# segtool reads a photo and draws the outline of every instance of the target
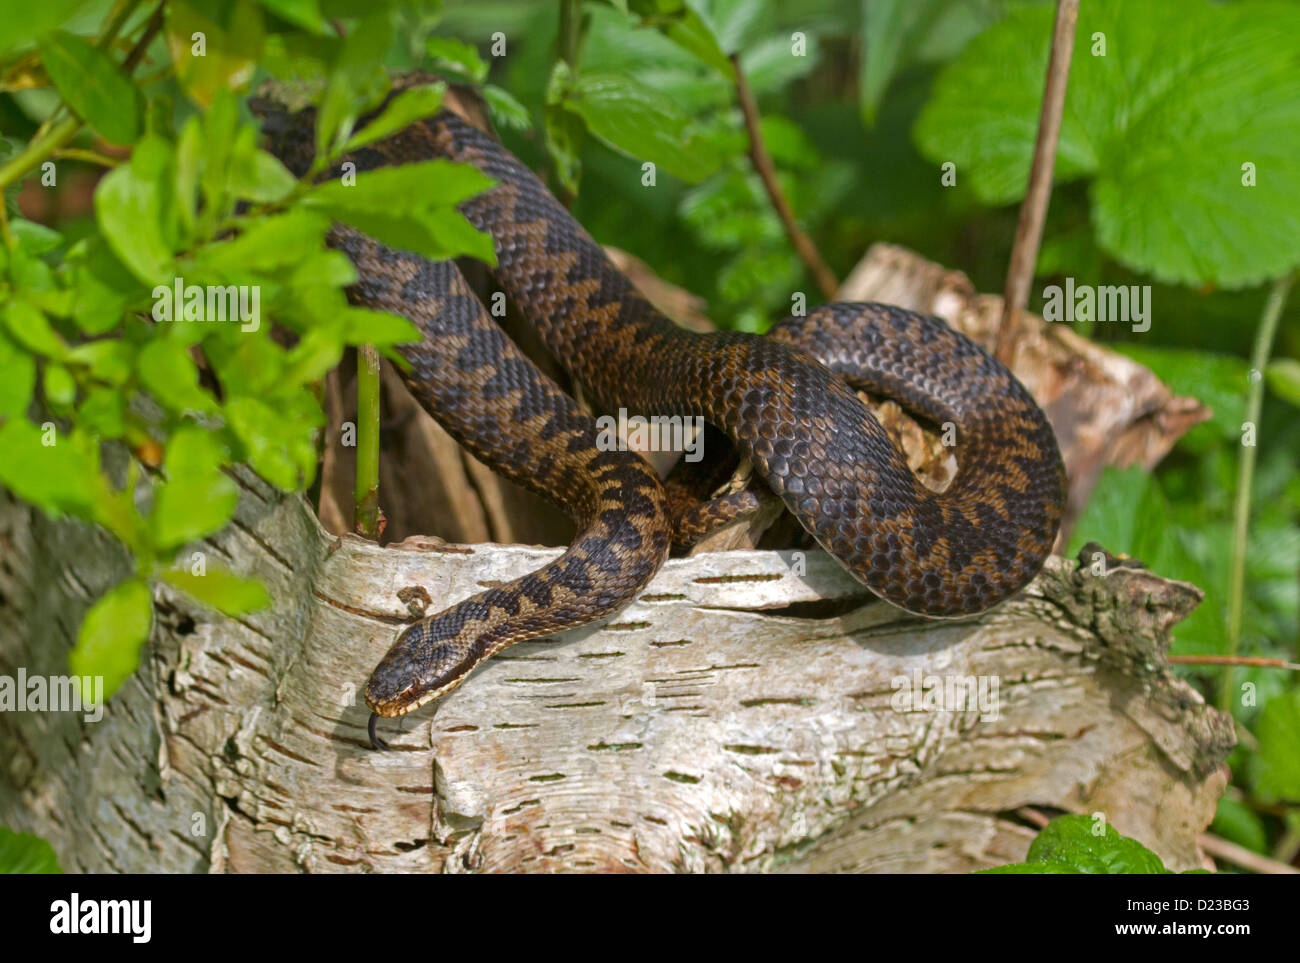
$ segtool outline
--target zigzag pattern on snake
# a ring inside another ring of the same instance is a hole
[[[919,616],[952,617],[981,612],[1017,592],[1038,572],[1055,539],[1065,500],[1064,467],[1048,420],[1022,385],[984,350],[937,319],[881,304],[831,304],[780,324],[766,337],[737,333],[698,334],[678,328],[637,293],[595,242],[525,166],[489,136],[446,111],[351,156],[358,170],[439,157],[471,164],[497,181],[496,186],[460,205],[469,221],[492,236],[498,260],[494,277],[575,382],[582,385],[595,410],[700,416],[721,431],[817,542],[875,594]],[[579,531],[568,551],[544,568],[407,626],[370,677],[365,699],[378,716],[399,716],[453,689],[479,664],[510,645],[590,622],[618,610],[648,583],[668,554],[673,526],[664,487],[650,467],[634,453],[598,450],[596,422],[509,341],[451,262],[434,263],[339,226],[330,241],[352,258],[361,277],[349,295],[357,303],[408,317],[423,331],[424,341],[400,349],[412,367],[402,375],[415,396],[454,437],[495,470],[556,502],[574,517]],[[892,398],[923,419],[956,425],[958,473],[942,494],[926,488],[908,469],[905,458],[854,391],[858,388]],[[298,174],[310,163],[311,118],[286,127],[274,148]]]

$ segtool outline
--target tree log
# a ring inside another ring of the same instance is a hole
[[[1207,865],[1195,842],[1225,785],[1233,725],[1171,671],[1165,657],[1172,627],[1201,599],[1200,590],[1138,568],[1112,566],[1103,576],[1056,557],[1020,596],[981,617],[932,623],[877,602],[822,552],[726,552],[670,561],[643,594],[611,621],[509,649],[432,707],[380,725],[392,751],[369,749],[361,687],[408,613],[397,593],[419,586],[438,609],[545,563],[557,550],[410,539],[390,547],[325,532],[305,499],[281,494],[242,470],[236,522],[192,551],[267,583],[274,607],[237,620],[218,616],[165,585],[157,587],[155,624],[138,670],[92,722],[73,712],[0,712],[0,823],[49,838],[65,869],[79,871],[966,871],[1022,858],[1034,829],[1014,815],[1024,805],[1096,814],[1153,849],[1175,870]],[[81,616],[94,599],[131,569],[121,548],[104,533],[70,521],[52,521],[6,496],[0,502],[0,673],[63,675]],[[973,677],[997,693],[982,706],[920,699],[960,677]]]

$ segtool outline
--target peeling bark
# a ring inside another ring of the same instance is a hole
[[[1098,813],[1181,869],[1204,864],[1194,837],[1210,820],[1227,777],[1222,763],[1233,743],[1232,724],[1171,672],[1165,658],[1172,627],[1201,599],[1199,590],[1140,569],[1115,567],[1101,577],[1056,558],[1023,594],[988,614],[960,621],[924,622],[876,601],[822,552],[729,552],[670,561],[638,600],[604,623],[510,649],[433,707],[382,725],[393,751],[369,750],[360,688],[408,613],[397,593],[419,585],[439,608],[543,564],[556,550],[410,540],[388,547],[325,532],[302,497],[282,496],[248,472],[238,473],[244,495],[234,524],[194,550],[268,583],[274,608],[237,620],[216,616],[165,585],[156,589],[156,622],[139,671],[111,701],[97,724],[71,713],[0,713],[0,823],[48,837],[66,869],[88,871],[965,871],[1021,858],[1034,832],[1010,815],[1025,805]],[[0,673],[62,674],[82,613],[130,567],[110,537],[73,522],[53,522],[7,498],[0,505]],[[917,671],[943,678],[968,675],[998,681],[998,712],[895,708],[896,680]]]

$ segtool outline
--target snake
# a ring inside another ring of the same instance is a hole
[[[758,484],[778,498],[810,536],[873,594],[917,617],[955,618],[981,613],[1020,591],[1040,571],[1057,535],[1065,506],[1066,476],[1057,441],[1045,414],[1016,376],[975,342],[936,318],[887,304],[835,302],[780,321],[764,335],[730,331],[703,333],[680,328],[650,303],[531,170],[490,135],[446,108],[348,155],[358,174],[389,165],[440,158],[473,166],[494,185],[457,205],[469,223],[490,236],[497,259],[491,274],[593,410],[702,418],[714,443],[749,461]],[[357,268],[350,302],[406,317],[420,330],[422,340],[397,348],[408,363],[400,374],[414,397],[459,443],[493,470],[560,506],[575,522],[576,534],[563,554],[537,570],[403,626],[364,688],[373,745],[377,718],[402,716],[457,688],[480,665],[510,646],[594,622],[616,612],[643,591],[676,544],[734,516],[757,497],[750,491],[687,507],[639,454],[603,444],[596,420],[507,337],[453,261],[435,261],[381,242],[345,224],[334,224],[328,238]],[[920,419],[950,429],[958,468],[945,490],[931,490],[911,471],[903,453],[857,392],[893,399]],[[310,109],[269,126],[273,151],[300,177],[311,165],[314,120]]]

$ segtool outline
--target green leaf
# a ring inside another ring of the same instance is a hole
[[[112,58],[80,37],[58,29],[49,35],[38,45],[42,62],[50,78],[71,110],[89,124],[107,141],[117,144],[133,143],[140,134],[143,102],[139,91]]]
[[[194,103],[210,108],[221,91],[242,88],[252,80],[265,39],[262,8],[252,0],[234,0],[222,3],[192,3],[187,0],[169,0],[167,6],[166,39],[175,67],[176,79]],[[202,36],[200,49],[195,34]]]
[[[1055,172],[1058,182],[1091,177],[1091,219],[1100,246],[1125,265],[1174,283],[1242,288],[1282,274],[1300,262],[1300,76],[1294,65],[1300,57],[1300,8],[1293,4],[1252,2],[1217,5],[1197,0],[1150,0],[1141,4],[1094,0],[1081,7]],[[1024,194],[1034,146],[1052,24],[1051,6],[1035,5],[1016,9],[1007,20],[976,38],[938,80],[914,131],[919,147],[935,163],[954,162],[976,195],[989,204],[1013,203]]]
[[[334,157],[351,135],[358,116],[378,105],[389,89],[388,76],[382,65],[392,38],[392,23],[390,10],[382,8],[362,19],[345,40],[337,62],[332,70],[319,110],[316,133],[317,159]]]
[[[160,338],[147,343],[136,356],[136,371],[141,384],[163,405],[175,412],[210,412],[215,410],[215,399],[198,385],[199,373],[186,345],[177,340]]]
[[[238,503],[239,491],[237,485],[221,469],[229,460],[227,453],[212,433],[195,425],[185,425],[174,432],[167,444],[164,468],[168,480],[157,488],[151,519],[155,544],[162,550],[173,548],[218,531],[231,521]]]
[[[490,236],[474,228],[454,207],[462,201],[490,187],[495,182],[471,166],[440,159],[369,171],[357,177],[354,187],[335,180],[318,186],[302,200],[303,206],[328,214],[331,218],[345,222],[384,243],[438,260],[468,254],[492,264],[496,262]],[[395,207],[391,201],[395,197],[408,198],[408,204]]]
[[[273,203],[281,201],[290,194],[297,185],[297,178],[275,157],[262,149],[251,149],[236,155],[231,168],[230,189],[236,197],[260,203]],[[252,128],[244,128],[248,133],[252,134]]]
[[[583,73],[577,78],[563,104],[564,108],[581,116],[590,131],[608,145],[640,161],[650,161],[677,177],[690,183],[696,183],[717,169],[720,160],[701,142],[693,144],[689,131],[690,117],[681,111],[673,100],[630,76],[610,73]]]
[[[110,697],[138,667],[141,647],[148,637],[153,621],[153,600],[149,584],[142,578],[134,578],[117,585],[97,601],[86,614],[79,631],[76,645],[69,656],[69,665],[75,675],[103,676],[105,698]]]
[[[244,446],[247,460],[251,467],[277,487],[286,491],[300,490],[314,478],[317,456],[313,436],[320,420],[320,409],[309,391],[304,398],[301,393],[294,399],[281,399],[274,408],[257,399],[243,396],[230,399],[224,407],[230,427]]]
[[[68,263],[71,269],[71,286],[74,293],[72,308],[72,319],[84,333],[92,335],[105,334],[121,325],[127,305],[142,292],[140,283],[113,253],[102,237],[94,236],[78,244],[69,252]]]
[[[342,148],[345,153],[388,136],[407,127],[414,122],[437,113],[441,106],[445,85],[438,84],[418,87],[404,91],[394,97],[382,113],[349,139]]]
[[[36,379],[36,364],[33,356],[13,342],[4,332],[0,331],[0,403],[0,419],[22,416],[30,403],[34,392]]]
[[[259,0],[262,7],[288,22],[317,34],[324,34],[328,30],[318,0]]]
[[[1174,394],[1194,397],[1210,407],[1212,414],[1211,422],[1224,440],[1236,442],[1241,438],[1241,426],[1244,419],[1249,367],[1245,361],[1235,357],[1188,349],[1141,346],[1127,343],[1114,345],[1116,350],[1147,367],[1168,386]]]
[[[498,127],[504,127],[519,131],[526,131],[532,128],[532,121],[528,109],[505,90],[494,85],[489,84],[483,86],[480,91],[486,103],[493,123]]]
[[[75,400],[77,391],[76,383],[66,367],[52,362],[45,365],[43,375],[43,391],[46,400],[55,411],[65,412]]]
[[[141,281],[148,285],[170,281],[175,228],[170,216],[173,205],[170,146],[159,137],[148,136],[137,145],[129,163],[119,166],[101,179],[94,195],[95,209],[101,233],[120,261]]]
[[[89,390],[77,410],[77,418],[80,427],[93,433],[101,439],[116,439],[123,436],[125,429],[126,404],[122,393],[111,388],[100,387]]]
[[[1266,801],[1300,802],[1300,689],[1293,688],[1268,700],[1260,714],[1256,727],[1259,749],[1251,759],[1250,772],[1257,793]]]
[[[53,0],[35,5],[19,0],[5,0],[0,6],[0,22],[4,27],[0,37],[0,54],[6,54],[11,50],[31,42],[48,31],[67,22],[78,9],[86,5],[89,0]]]
[[[182,569],[169,569],[161,572],[161,578],[225,615],[237,616],[268,607],[272,602],[264,585],[258,580],[239,577],[224,569],[211,569],[201,576]]]
[[[1100,823],[1087,815],[1072,814],[1056,818],[1043,828],[1030,846],[1025,862],[983,871],[997,873],[1158,874],[1168,873],[1158,856],[1136,841],[1120,834],[1108,822]],[[1095,831],[1100,826],[1101,834]]]
[[[431,37],[426,41],[425,50],[429,57],[433,59],[436,65],[440,62],[450,67],[474,83],[482,83],[488,73],[488,68],[481,58],[476,48],[468,43],[449,37]]]
[[[5,326],[13,340],[34,353],[53,358],[66,358],[68,347],[54,330],[45,316],[37,307],[25,300],[13,300],[6,306],[3,317]]]
[[[47,841],[34,835],[16,832],[4,827],[0,827],[0,874],[57,874],[62,872],[53,849]]]
[[[1269,388],[1276,396],[1300,408],[1300,361],[1289,358],[1279,358],[1271,362],[1264,371]]]

